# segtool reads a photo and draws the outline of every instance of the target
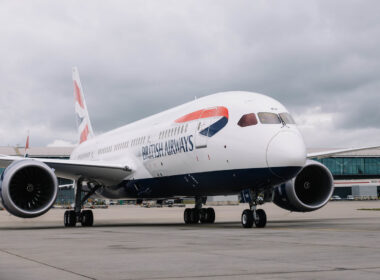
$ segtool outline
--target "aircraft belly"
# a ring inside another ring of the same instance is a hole
[[[271,187],[283,183],[284,179],[276,176],[267,168],[256,168],[252,169],[246,169],[228,170],[186,174],[163,177],[139,179],[135,180],[125,181],[117,186],[113,187],[113,191],[109,190],[107,195],[112,195],[112,198],[117,198],[113,195],[120,195],[120,198],[156,198],[171,197],[194,196],[201,196],[224,195],[237,193],[243,189],[253,187]],[[288,174],[288,180],[295,176],[302,167],[279,167],[278,173]]]

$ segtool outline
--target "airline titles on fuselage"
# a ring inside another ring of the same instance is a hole
[[[160,142],[148,145],[142,147],[142,152],[143,160],[151,159],[174,155],[178,153],[184,153],[189,152],[194,150],[193,135],[184,136],[176,139],[170,139],[163,142]]]

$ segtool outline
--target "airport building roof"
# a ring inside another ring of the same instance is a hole
[[[343,153],[335,156],[333,157],[380,157],[380,149],[368,149],[366,150],[356,151]],[[347,149],[349,148],[310,148],[306,150],[309,153],[313,153],[327,151],[336,150]]]
[[[68,158],[73,150],[75,148],[73,147],[30,147],[28,150],[28,155],[31,157],[37,157],[58,158]],[[15,147],[7,146],[5,147],[0,147],[0,154],[12,156],[24,156],[25,154],[25,148],[23,147]]]

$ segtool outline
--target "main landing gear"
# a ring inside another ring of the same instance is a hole
[[[213,208],[202,208],[202,204],[206,203],[206,198],[198,197],[196,197],[195,202],[195,208],[189,208],[185,209],[184,214],[184,218],[185,224],[196,224],[200,222],[200,223],[205,224],[210,224],[215,222],[215,212]]]
[[[242,192],[243,198],[244,201],[249,202],[250,209],[247,209],[242,212],[241,221],[243,227],[246,228],[252,228],[254,224],[257,228],[262,228],[266,226],[267,220],[266,214],[264,210],[262,209],[256,209],[258,204],[263,204],[262,200],[259,197],[256,192],[251,192],[253,191],[248,190],[248,192]]]
[[[79,180],[76,185],[75,202],[74,210],[65,211],[64,216],[64,227],[75,227],[77,223],[81,223],[81,225],[85,227],[89,227],[93,225],[94,219],[92,210],[85,210],[81,211],[82,207],[84,203],[90,196],[94,194],[96,190],[100,187],[99,185],[93,186],[89,192],[82,198],[81,196],[82,192],[82,180]]]
[[[82,226],[87,227],[92,226],[93,224],[94,219],[92,210],[84,210],[78,213],[77,213],[73,210],[69,210],[64,212],[64,226],[67,227],[75,227],[76,223],[80,222]]]

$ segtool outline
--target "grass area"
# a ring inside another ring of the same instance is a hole
[[[380,208],[361,208],[359,209],[356,210],[370,211],[380,211]]]

